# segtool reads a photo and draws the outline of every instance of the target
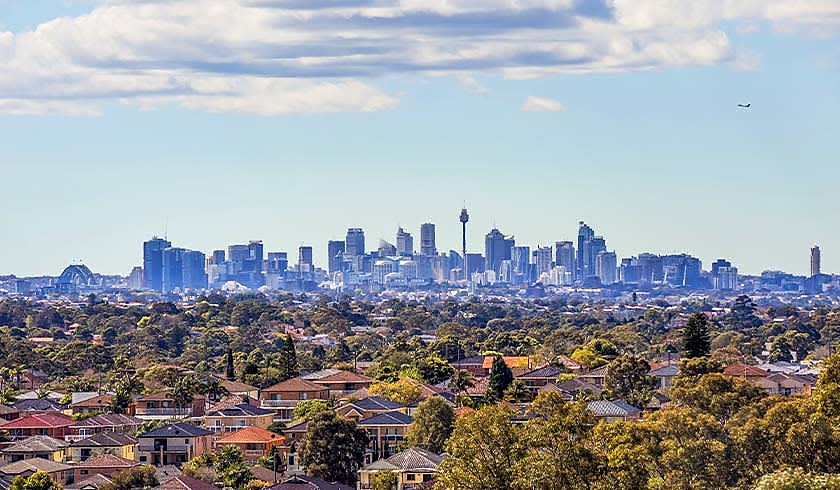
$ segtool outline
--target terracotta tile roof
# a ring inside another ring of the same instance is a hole
[[[111,454],[104,454],[90,458],[83,462],[76,464],[75,467],[80,468],[130,468],[140,466],[141,463],[124,458]]]
[[[527,356],[503,356],[502,358],[506,365],[511,369],[516,368],[528,368],[530,360]],[[485,356],[482,366],[482,368],[487,369],[492,369],[492,364],[495,358],[494,356]]]
[[[161,484],[156,488],[167,490],[218,490],[218,487],[204,481],[182,474],[181,474]]]
[[[214,376],[214,378],[218,379],[223,387],[231,393],[242,393],[255,392],[259,390],[259,388],[234,380],[228,380],[221,376]]]
[[[300,378],[317,383],[334,383],[339,382],[360,383],[373,382],[372,378],[349,371],[334,369],[327,369],[302,376]]]
[[[352,490],[352,487],[336,483],[330,483],[311,476],[301,475],[294,475],[285,479],[281,482],[269,488],[269,490]]]
[[[217,444],[252,443],[268,443],[276,441],[282,442],[286,439],[283,436],[279,435],[257,426],[251,426],[226,435],[217,441]]]
[[[724,369],[724,373],[731,376],[750,377],[763,377],[767,376],[767,372],[757,367],[740,363],[736,363],[729,366]]]
[[[113,483],[111,479],[101,474],[98,473],[88,478],[72,484],[63,486],[65,490],[98,489],[106,485]]]
[[[72,418],[63,414],[57,413],[45,413],[43,414],[35,414],[16,419],[7,423],[0,425],[0,429],[8,430],[11,429],[28,429],[51,428],[69,427],[74,422]]]
[[[17,414],[21,412],[16,408],[4,405],[0,405],[0,415],[8,415]]]
[[[266,392],[319,392],[327,390],[322,386],[298,377],[297,377],[276,384],[261,391]]]

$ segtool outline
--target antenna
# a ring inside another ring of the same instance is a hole
[[[164,240],[168,240],[168,223],[169,219],[167,215],[165,222],[165,225]]]

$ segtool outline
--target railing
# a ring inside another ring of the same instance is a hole
[[[261,408],[294,408],[300,400],[261,400]]]
[[[179,445],[169,444],[165,446],[145,445],[140,445],[137,450],[141,452],[158,453],[162,452],[165,453],[187,453],[190,447],[186,445]]]
[[[191,414],[191,408],[137,408],[135,412],[136,416],[170,416],[174,415],[181,416],[187,416]]]

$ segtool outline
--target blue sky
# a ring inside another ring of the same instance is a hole
[[[94,271],[125,274],[140,261],[142,240],[165,231],[176,244],[205,251],[262,238],[268,249],[294,252],[300,243],[316,246],[316,260],[325,261],[326,240],[342,238],[347,227],[363,226],[370,249],[381,236],[392,242],[398,225],[418,235],[420,222],[437,222],[439,249],[459,248],[458,212],[465,201],[470,211],[470,248],[481,251],[484,234],[494,225],[528,246],[575,238],[578,219],[587,220],[621,257],[644,252],[690,252],[708,264],[725,256],[749,274],[772,268],[807,273],[809,246],[820,243],[826,272],[840,272],[840,230],[836,228],[840,105],[840,7],[834,2],[732,2],[726,10],[700,0],[691,11],[650,1],[574,2],[570,0],[320,0],[124,2],[0,1],[0,172],[4,211],[0,215],[0,274],[56,274],[72,260],[83,259]],[[738,102],[752,102],[749,112],[736,108]]]

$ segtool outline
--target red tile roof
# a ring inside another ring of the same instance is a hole
[[[276,384],[268,388],[261,390],[264,392],[315,392],[328,391],[325,387],[311,382],[298,377],[297,377]]]
[[[739,377],[764,377],[768,375],[767,372],[757,367],[740,363],[736,363],[729,366],[724,369],[724,374]]]
[[[510,368],[527,368],[530,361],[528,357],[522,356],[503,356],[502,358],[506,365]],[[494,360],[494,356],[486,356],[483,362],[482,369],[491,369]]]
[[[282,442],[284,441],[284,437],[257,426],[251,426],[244,429],[228,434],[217,441],[217,444],[252,443],[269,443],[275,441]]]
[[[44,413],[42,414],[36,414],[23,417],[4,424],[0,425],[0,429],[8,430],[11,429],[31,429],[68,427],[75,422],[71,417],[58,413]]]

